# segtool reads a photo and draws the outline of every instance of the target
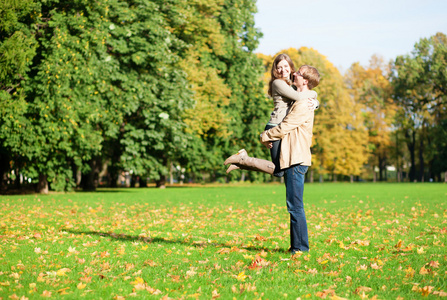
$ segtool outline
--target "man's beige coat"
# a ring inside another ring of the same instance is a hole
[[[281,139],[280,165],[282,169],[287,168],[293,165],[300,164],[307,166],[311,166],[311,153],[310,149],[312,142],[312,133],[314,118],[314,111],[309,109],[307,101],[296,101],[292,106],[284,120],[277,126],[265,131],[261,135],[261,142],[267,142]]]

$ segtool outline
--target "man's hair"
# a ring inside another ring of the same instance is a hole
[[[279,74],[277,72],[277,66],[280,61],[285,60],[287,61],[289,65],[291,70],[291,73],[292,75],[295,71],[295,67],[293,62],[290,57],[286,54],[283,53],[276,56],[272,64],[271,73],[271,78],[269,82],[269,86],[268,93],[271,97],[272,95],[272,84],[275,79],[278,79]]]
[[[316,88],[314,87],[318,86],[320,79],[320,75],[317,69],[314,67],[308,65],[304,65],[299,68],[300,75],[301,74],[302,75],[304,79],[308,80],[308,88],[311,89]]]

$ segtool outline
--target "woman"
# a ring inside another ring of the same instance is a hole
[[[273,98],[274,106],[270,119],[264,129],[267,130],[278,125],[284,118],[287,114],[290,107],[295,101],[304,101],[312,98],[311,110],[317,108],[319,104],[316,91],[297,92],[291,85],[291,76],[295,71],[294,63],[287,54],[280,54],[274,59],[271,70],[271,77],[269,84],[268,94]],[[270,150],[272,162],[266,160],[250,157],[246,153],[245,149],[241,149],[237,154],[231,156],[225,160],[224,165],[231,164],[226,173],[236,169],[244,169],[264,172],[279,177],[284,176],[284,171],[281,170],[279,161],[280,155],[280,150],[281,140],[272,142]]]

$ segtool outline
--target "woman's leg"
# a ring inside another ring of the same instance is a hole
[[[232,170],[239,169],[249,170],[267,173],[273,175],[274,170],[275,166],[273,162],[267,160],[255,158],[253,157],[249,157],[245,149],[241,149],[238,153],[231,156],[226,159],[224,163],[226,165],[230,164],[230,166],[227,170],[227,173],[231,172]]]
[[[280,158],[281,144],[281,140],[277,140],[272,142],[272,148],[270,149],[271,159],[274,164],[275,164],[274,176],[277,177],[283,177],[285,172],[281,170],[280,165]],[[265,130],[275,127],[276,126],[270,125],[266,125]]]

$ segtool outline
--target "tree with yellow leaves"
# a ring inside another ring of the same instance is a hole
[[[380,57],[373,56],[368,67],[364,68],[358,63],[354,63],[345,75],[345,81],[351,97],[360,107],[363,115],[364,123],[368,133],[368,148],[370,152],[368,161],[369,173],[373,173],[373,180],[377,181],[375,169],[378,168],[380,181],[385,180],[384,174],[387,164],[389,164],[389,157],[391,141],[391,129],[394,118],[396,107],[391,97],[391,89],[390,84],[387,78],[389,75],[389,66],[385,65]]]

